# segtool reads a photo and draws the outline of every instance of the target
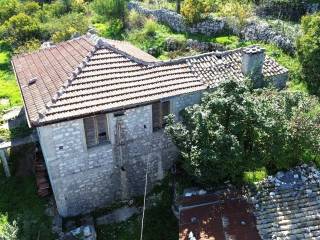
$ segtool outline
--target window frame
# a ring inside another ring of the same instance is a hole
[[[171,115],[171,101],[169,99],[165,100],[159,101],[152,103],[152,126],[153,132],[156,132],[164,128],[166,124],[164,118],[164,117],[169,115],[170,113]],[[158,122],[159,127],[155,127],[154,115],[154,106],[157,104],[159,104],[159,119],[157,119],[157,124]],[[163,106],[164,104],[168,104],[168,114],[164,116],[163,112]]]
[[[84,128],[85,141],[86,143],[87,149],[90,149],[98,146],[110,144],[111,142],[109,127],[109,123],[108,116],[107,114],[103,114],[99,115],[96,115],[84,118],[83,120]],[[88,141],[87,130],[85,126],[85,120],[87,119],[91,119],[93,120],[93,124],[94,130],[93,128],[95,144],[91,145],[88,144]],[[106,134],[105,139],[104,141],[101,141],[99,137],[99,131],[98,120],[98,116],[102,116],[100,115],[104,116],[104,121],[105,119],[104,125]]]

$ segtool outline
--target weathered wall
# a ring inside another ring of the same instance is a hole
[[[167,136],[162,131],[152,132],[152,109],[150,105],[140,107],[126,110],[122,116],[115,117],[113,113],[107,114],[111,143],[87,149],[84,132],[83,120],[80,119],[39,127],[38,132],[50,179],[59,212],[63,216],[72,216],[88,212],[118,199],[126,199],[136,195],[141,195],[144,191],[145,173],[148,163],[150,187],[158,180],[162,179],[166,171],[177,157],[178,151]],[[200,102],[200,93],[171,98],[171,111],[177,115],[184,107]],[[119,141],[119,130],[121,134],[123,141]]]

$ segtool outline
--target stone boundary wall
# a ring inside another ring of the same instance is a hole
[[[207,36],[216,36],[223,33],[228,32],[232,32],[235,34],[239,35],[245,40],[257,40],[277,45],[278,47],[291,54],[295,52],[295,45],[291,39],[289,38],[274,30],[273,30],[271,26],[267,24],[257,20],[253,20],[249,21],[243,29],[235,29],[234,27],[230,27],[226,19],[222,18],[210,18],[204,21],[199,23],[192,26],[188,26],[181,15],[169,10],[164,9],[154,10],[147,9],[142,6],[137,2],[129,2],[128,5],[129,10],[134,10],[141,14],[154,17],[158,21],[171,27],[174,31],[181,32],[186,32],[194,34],[203,34]]]
[[[181,15],[175,12],[165,9],[153,10],[147,9],[142,6],[137,2],[129,2],[128,5],[129,10],[134,10],[141,14],[154,17],[158,21],[167,25],[175,31],[180,32],[188,32],[194,34],[203,34],[209,36],[218,34],[230,30],[225,20],[221,18],[213,19],[209,19],[199,23],[192,26],[188,26]]]

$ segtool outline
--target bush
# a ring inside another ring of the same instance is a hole
[[[24,14],[31,16],[38,12],[40,9],[40,5],[36,2],[30,1],[32,2],[26,2],[22,4],[21,3],[20,12],[26,13]]]
[[[320,69],[319,65],[320,61],[320,12],[319,14],[306,16],[302,18],[302,28],[303,34],[298,38],[297,43],[297,51],[299,60],[301,64],[303,78],[307,85],[310,92],[315,94],[320,95]]]
[[[124,27],[123,23],[120,19],[116,19],[114,20],[109,22],[106,33],[106,37],[110,37],[114,39],[121,39]]]
[[[202,99],[202,103],[186,109],[183,114],[183,123],[175,122],[173,116],[169,117],[166,130],[171,136],[176,145],[180,150],[184,160],[184,167],[189,174],[193,176],[200,182],[208,185],[221,183],[227,180],[235,182],[243,178],[244,173],[265,167],[270,171],[281,169],[286,169],[301,163],[319,159],[320,150],[319,146],[320,140],[320,130],[317,126],[320,119],[318,100],[299,93],[278,92],[271,90],[258,90],[251,93],[246,86],[235,81],[226,81],[215,91],[208,94]]]
[[[33,39],[40,39],[41,34],[40,30],[39,23],[36,19],[29,16],[23,13],[19,13],[19,14],[12,17],[3,24],[0,29],[0,36],[11,44],[15,47],[23,45],[26,42]]]
[[[30,40],[26,42],[21,46],[20,46],[15,49],[14,50],[14,54],[18,54],[31,52],[37,50],[41,47],[41,42],[37,39],[32,39],[34,40]]]
[[[89,23],[88,22],[87,18],[85,18],[83,14],[79,13],[71,13],[58,18],[54,18],[50,20],[50,21],[43,25],[43,34],[48,35],[43,37],[48,39],[50,36],[55,43],[67,40],[71,38],[76,35],[81,35],[87,32]]]
[[[17,240],[18,238],[18,230],[17,223],[14,221],[11,225],[9,222],[8,217],[9,216],[0,214],[0,239],[5,240]]]
[[[156,34],[157,27],[158,25],[155,21],[151,19],[147,19],[147,20],[144,25],[144,29],[143,30],[146,35],[150,37],[155,36]]]
[[[200,0],[185,0],[183,3],[181,10],[181,13],[185,20],[188,24],[194,24],[199,22],[208,16],[210,7],[206,4],[206,1]]]
[[[127,19],[128,19],[127,24],[129,29],[135,29],[142,28],[144,25],[146,21],[146,17],[143,16],[136,11],[134,10],[133,10],[129,12]]]
[[[94,0],[92,3],[92,7],[95,12],[99,15],[104,17],[106,19],[119,18],[123,19],[125,15],[126,9],[126,0]]]
[[[234,0],[229,0],[229,1],[219,4],[218,11],[218,15],[224,17],[226,17],[229,23],[232,27],[236,29],[240,28],[244,26],[246,21],[249,17],[253,16],[253,10],[252,5],[248,3],[244,3],[240,1]]]
[[[11,17],[17,14],[20,4],[18,0],[0,0],[0,24],[2,24]]]

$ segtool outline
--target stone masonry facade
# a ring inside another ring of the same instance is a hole
[[[178,156],[178,152],[175,146],[165,134],[163,130],[153,132],[152,123],[152,104],[124,110],[119,114],[111,113],[107,114],[110,143],[91,148],[87,148],[85,136],[83,119],[79,119],[38,127],[38,133],[59,213],[64,217],[83,214],[121,199],[129,199],[134,196],[142,195],[144,191],[145,173],[148,167],[148,179],[150,188],[165,176],[165,171],[169,169]],[[174,97],[170,99],[170,111],[178,117],[180,111],[186,107],[200,102],[201,92]]]

